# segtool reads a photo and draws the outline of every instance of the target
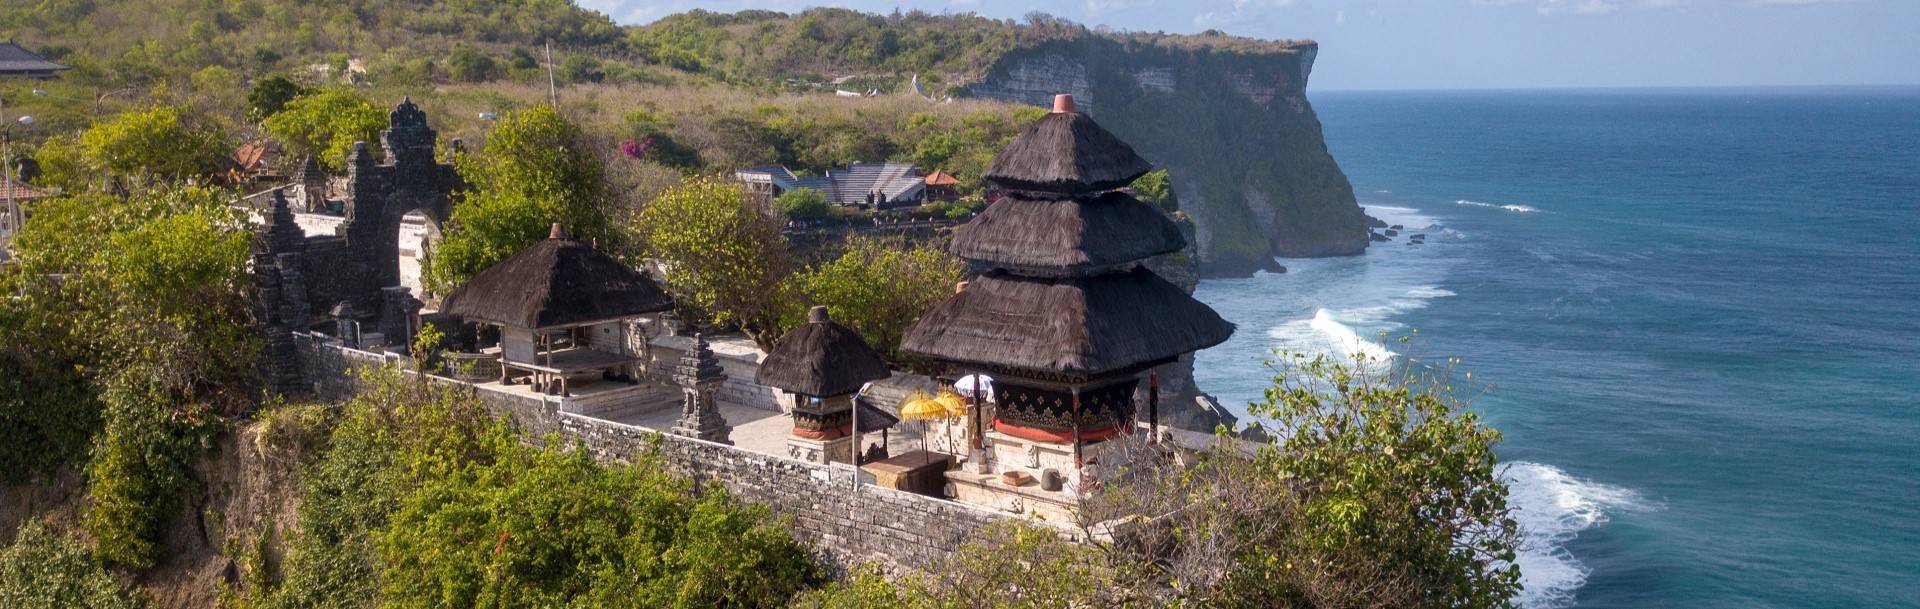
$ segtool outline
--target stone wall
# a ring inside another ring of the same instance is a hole
[[[700,482],[716,482],[738,499],[768,506],[776,515],[789,518],[787,530],[810,544],[825,562],[838,569],[869,561],[895,573],[924,566],[949,553],[983,527],[1008,518],[1005,514],[965,504],[853,482],[857,470],[846,464],[815,464],[560,411],[557,402],[464,384],[496,415],[512,416],[522,427],[523,438],[536,439],[555,433],[579,442],[602,463],[626,463],[652,449],[669,470]],[[355,391],[352,368],[407,361],[401,356],[350,349],[327,337],[297,331],[294,336],[302,374],[316,395],[324,399],[344,399]],[[437,382],[456,383],[439,377],[429,377]]]

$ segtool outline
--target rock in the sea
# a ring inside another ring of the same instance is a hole
[[[1404,228],[1403,225],[1400,225],[1397,224],[1389,226],[1388,228],[1395,230],[1400,230]]]
[[[1427,237],[1425,233],[1418,233],[1410,236],[1409,238],[1413,240],[1423,240]]]
[[[1375,232],[1370,232],[1370,239],[1374,242],[1389,242],[1392,240],[1387,237]]]
[[[1384,231],[1384,235],[1388,237],[1393,237],[1398,236],[1398,231],[1394,229],[1389,229]]]
[[[1389,225],[1386,222],[1368,215],[1367,220],[1370,228],[1388,228]]]

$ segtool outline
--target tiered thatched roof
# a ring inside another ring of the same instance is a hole
[[[1143,267],[1128,272],[1087,278],[1043,279],[996,271],[970,282],[966,289],[926,314],[903,338],[901,349],[948,361],[1091,376],[1163,361],[1224,342],[1236,328],[1208,307]]]
[[[568,326],[627,318],[671,309],[672,299],[646,275],[585,244],[569,238],[557,223],[550,237],[527,248],[479,274],[446,296],[441,311],[469,319],[525,328],[543,328]]]
[[[831,320],[825,307],[817,306],[811,309],[808,323],[795,328],[780,339],[759,366],[755,379],[757,383],[809,396],[835,396],[854,392],[867,382],[888,378],[891,373],[883,359],[855,332]]]
[[[1063,270],[1069,276],[1182,250],[1187,243],[1176,225],[1165,214],[1126,193],[1108,192],[1088,201],[1032,199],[1015,194],[999,199],[953,238],[948,250],[959,257],[997,268],[1018,268],[1029,274],[1054,276]]]
[[[1128,145],[1087,117],[1073,111],[1071,98],[1056,102],[1055,111],[1038,120],[997,155],[981,176],[993,184],[1010,190],[1068,195],[1099,192],[1124,187],[1151,170],[1152,166]]]
[[[1126,194],[1113,192],[1147,172],[1151,167],[1126,144],[1087,117],[1074,112],[1071,96],[1057,96],[1055,109],[1007,146],[982,175],[996,184],[1020,192],[1004,197],[965,227],[950,245],[955,255],[993,269],[917,321],[903,336],[902,350],[947,361],[1009,371],[1036,378],[1063,375],[1085,381],[1095,376],[1125,374],[1224,342],[1235,329],[1210,308],[1136,263],[1151,257],[1180,250],[1186,243],[1176,226],[1158,210]]]

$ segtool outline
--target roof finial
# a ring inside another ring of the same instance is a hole
[[[556,222],[551,225],[549,239],[568,239],[570,238],[562,223]]]
[[[827,323],[831,321],[829,316],[827,307],[817,305],[811,307],[809,311],[809,323]]]
[[[958,294],[963,292],[967,289],[971,282],[962,281],[955,284],[955,293]]]
[[[1072,113],[1076,112],[1073,96],[1070,94],[1056,94],[1054,97],[1053,113]]]

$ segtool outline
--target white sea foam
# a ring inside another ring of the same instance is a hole
[[[1480,202],[1462,199],[1454,202],[1459,205],[1482,207],[1503,209],[1509,211],[1524,213],[1531,213],[1541,211],[1533,206],[1514,204],[1499,204]]]
[[[1516,562],[1520,569],[1524,588],[1517,599],[1519,605],[1527,609],[1555,609],[1573,604],[1575,593],[1585,582],[1591,570],[1572,555],[1564,546],[1581,532],[1606,523],[1610,513],[1645,510],[1653,507],[1632,490],[1578,479],[1553,466],[1528,462],[1513,462],[1507,466],[1504,477],[1509,486],[1509,503],[1520,526],[1522,541]]]

